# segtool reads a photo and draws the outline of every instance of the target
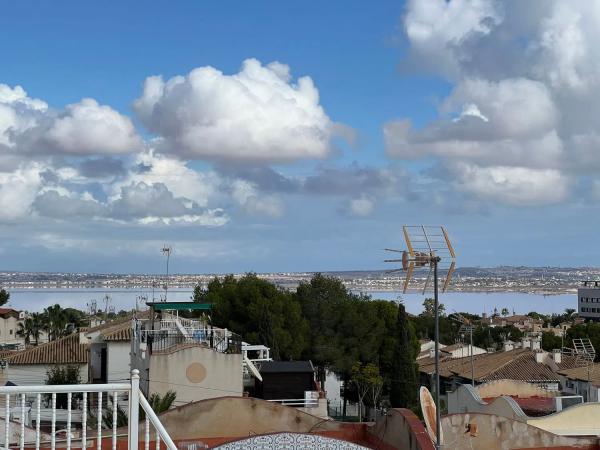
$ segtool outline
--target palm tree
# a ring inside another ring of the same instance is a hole
[[[32,334],[33,322],[31,318],[26,318],[23,322],[19,322],[17,327],[16,335],[24,338],[25,346],[29,346]]]
[[[42,316],[43,320],[43,327],[48,333],[49,340],[55,340],[65,335],[67,323],[67,317],[64,310],[57,304],[44,309]]]
[[[43,328],[43,324],[41,314],[37,313],[33,313],[22,322],[19,323],[16,335],[24,338],[25,344],[27,346],[31,344],[31,339],[35,340],[36,347],[39,343],[40,334]]]
[[[32,327],[31,336],[35,341],[35,345],[36,347],[39,343],[40,336],[43,329],[43,319],[42,314],[38,313],[32,313],[30,317],[32,322]]]
[[[176,392],[169,390],[163,395],[156,393],[151,394],[148,400],[148,402],[152,408],[152,409],[157,415],[170,409],[176,398]],[[140,408],[140,420],[145,419],[145,413],[143,409],[144,408]]]

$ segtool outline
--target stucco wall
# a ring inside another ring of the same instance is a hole
[[[531,425],[556,434],[567,435],[600,435],[600,403],[585,403],[570,407],[560,412],[538,418],[532,418],[527,420],[527,424]]]
[[[472,413],[479,413],[494,414],[513,419],[522,421],[526,421],[528,417],[523,411],[513,398],[506,396],[501,396],[488,403],[482,400],[479,394],[478,389],[471,386],[463,384],[458,386],[453,392],[448,393],[448,411],[450,414],[471,412]]]
[[[24,341],[22,338],[15,336],[18,328],[18,323],[22,321],[17,318],[13,317],[8,317],[6,318],[0,318],[0,344],[10,344],[23,343]]]
[[[597,438],[578,438],[556,435],[525,423],[494,415],[484,414],[454,414],[442,417],[442,423],[444,439],[444,448],[450,448],[458,450],[498,450],[528,448],[545,448],[560,447],[567,448],[578,447],[597,448]]]
[[[179,349],[166,353],[153,353],[150,358],[149,383],[150,394],[155,393],[163,394],[170,390],[176,391],[178,404],[225,396],[242,396],[243,390],[242,358],[240,354],[226,354],[196,345]]]
[[[295,408],[269,402],[259,399],[240,397],[224,397],[201,401],[177,407],[161,414],[159,418],[173,439],[180,440],[191,440],[203,438],[240,438],[255,434],[275,433],[283,431],[305,433],[310,432],[337,431],[344,425],[338,422],[326,421],[318,417],[304,413]],[[144,426],[140,423],[140,437],[144,431]]]
[[[21,423],[17,421],[10,420],[9,442],[16,444],[20,443],[21,433]],[[31,443],[35,444],[36,438],[36,430],[25,425],[25,434],[24,432],[25,439],[25,443]],[[6,423],[3,416],[0,420],[0,441],[4,446],[5,440],[5,427]],[[42,440],[50,439],[50,435],[41,431],[40,435]]]
[[[551,391],[541,388],[534,384],[521,381],[509,380],[497,380],[480,385],[475,388],[481,398],[485,398],[498,397],[503,395],[514,396],[525,398],[536,396],[537,397],[554,397],[560,395],[560,391]]]
[[[426,450],[434,450],[434,446],[425,428],[419,419],[412,411],[405,409],[390,409],[385,417],[379,418],[375,424],[367,429],[367,440],[372,444],[374,448],[383,449]]]

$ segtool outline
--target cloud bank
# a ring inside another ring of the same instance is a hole
[[[526,206],[558,203],[568,199],[577,180],[594,175],[600,163],[597,156],[600,119],[600,66],[597,62],[600,51],[595,44],[600,37],[600,9],[595,2],[578,1],[519,1],[411,0],[407,4],[402,23],[409,47],[404,66],[434,74],[453,84],[450,94],[439,102],[438,119],[416,129],[407,117],[391,121],[384,126],[386,150],[391,157],[406,160],[434,159],[444,167],[445,180],[460,191],[469,193],[481,200]]]

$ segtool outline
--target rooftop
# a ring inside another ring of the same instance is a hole
[[[475,380],[481,382],[502,379],[508,379],[532,382],[547,381],[559,381],[559,377],[545,364],[536,362],[534,353],[528,349],[518,349],[514,350],[482,354],[473,356],[473,361]],[[440,359],[440,376],[448,378],[454,377],[471,378],[471,357],[453,358],[447,358]],[[417,361],[421,372],[433,374],[435,367],[434,358],[424,358]]]
[[[89,359],[88,348],[87,344],[80,343],[79,333],[75,333],[68,336],[18,352],[13,355],[6,358],[7,362],[12,365],[54,364],[83,364],[87,363]]]
[[[595,363],[589,367],[589,372],[587,366],[580,367],[576,367],[568,369],[559,370],[559,374],[573,380],[586,381],[590,381],[595,386],[600,386],[600,363]]]
[[[314,368],[311,361],[266,361],[261,363],[259,370],[261,374],[266,373],[297,373],[314,372]]]

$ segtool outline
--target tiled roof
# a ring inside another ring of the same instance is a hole
[[[20,312],[11,308],[1,308],[0,306],[0,317],[6,318],[4,317],[9,316],[11,316],[18,317]]]
[[[516,357],[516,358],[495,370],[493,370],[487,375],[482,377],[480,381],[488,381],[501,379],[505,379],[527,381],[559,381],[557,374],[552,371],[550,367],[543,363],[536,362],[534,353],[529,350],[525,350],[524,353]]]
[[[131,341],[132,337],[132,329],[131,320],[126,321],[110,328],[101,331],[101,334],[105,342],[106,341],[110,341],[114,342],[119,341]]]
[[[545,364],[536,362],[534,353],[528,349],[519,349],[515,350],[475,355],[473,359],[474,373],[476,381],[481,382],[502,379],[508,379],[524,381],[558,381],[559,377]],[[441,358],[440,363],[440,376],[448,378],[456,377],[471,378],[471,358],[466,356],[461,358]],[[421,372],[432,374],[435,369],[434,358],[424,358],[417,361]]]
[[[80,344],[79,333],[75,333],[68,336],[48,343],[42,344],[36,347],[32,347],[6,358],[9,365],[49,364],[83,364],[87,363],[89,359],[88,348],[87,344]]]
[[[573,380],[588,381],[588,376],[593,385],[600,386],[600,364],[596,363],[589,367],[589,375],[588,372],[588,367],[586,366],[571,368],[569,369],[559,370],[559,374]]]
[[[563,354],[561,358],[561,363],[557,364],[556,364],[559,370],[563,370],[570,369],[574,368],[578,366],[577,357],[575,356],[571,356]]]

